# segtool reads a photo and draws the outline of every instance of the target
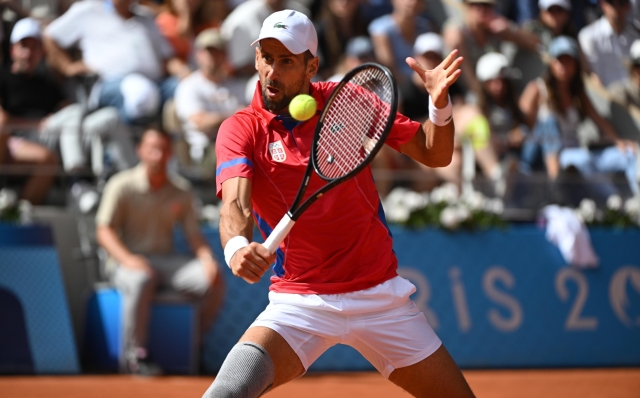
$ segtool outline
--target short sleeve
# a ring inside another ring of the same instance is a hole
[[[121,176],[116,175],[109,180],[104,189],[98,210],[96,216],[96,226],[110,226],[115,228],[118,224],[119,214],[122,210],[118,205],[122,197],[124,190],[124,186],[120,177]]]
[[[248,120],[248,115],[240,116],[237,114],[230,118],[226,119],[220,127],[216,141],[216,157],[217,161],[216,176],[216,193],[218,197],[222,198],[222,183],[228,179],[236,177],[240,177],[252,179],[254,172],[254,155],[253,157],[254,136],[253,132],[254,128]]]
[[[587,60],[591,63],[597,62],[598,57],[594,47],[593,39],[592,41],[591,37],[591,33],[588,27],[581,30],[578,36],[579,45]]]
[[[57,45],[63,48],[69,48],[77,44],[82,38],[84,34],[84,20],[88,18],[88,15],[93,2],[76,2],[71,6],[67,12],[49,24],[45,30],[45,34],[55,41]]]
[[[388,35],[390,27],[393,23],[389,15],[384,15],[372,21],[369,26],[368,29],[369,34],[373,36],[377,36],[381,35],[384,36]]]
[[[420,123],[413,121],[407,117],[397,112],[393,126],[385,143],[400,153],[400,146],[410,141],[417,132],[421,125]]]

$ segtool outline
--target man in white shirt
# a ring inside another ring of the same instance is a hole
[[[309,16],[311,15],[309,10],[297,1],[291,0],[247,0],[232,11],[223,22],[221,26],[221,30],[224,37],[228,42],[227,46],[229,62],[233,68],[233,72],[235,76],[247,78],[251,76],[255,73],[255,50],[251,44],[259,34],[263,21],[274,12],[286,9],[297,11]]]
[[[600,5],[603,12],[602,17],[581,30],[578,37],[582,50],[590,64],[593,78],[598,80],[605,87],[617,81],[625,80],[629,76],[628,67],[624,64],[628,59],[630,48],[634,40],[640,38],[640,33],[627,22],[631,8],[629,0],[601,0]]]
[[[174,101],[177,115],[182,125],[186,140],[189,146],[189,152],[192,163],[201,165],[213,173],[215,169],[215,153],[213,146],[218,129],[222,122],[245,105],[242,101],[244,88],[243,82],[230,78],[225,71],[226,55],[225,42],[218,29],[207,29],[198,35],[195,42],[197,64],[199,69],[180,82],[177,88]]]
[[[177,81],[173,79],[166,79],[166,63],[173,55],[173,50],[160,33],[153,19],[136,8],[133,0],[108,0],[102,1],[89,0],[74,3],[67,12],[52,22],[46,29],[44,42],[50,61],[64,75],[69,77],[95,73],[101,77],[97,102],[99,106],[117,106],[124,121],[132,123],[157,115],[162,101],[173,95]],[[77,47],[82,51],[82,59],[75,61],[70,55],[70,50]]]

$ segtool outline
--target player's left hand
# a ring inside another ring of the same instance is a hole
[[[460,66],[463,61],[463,57],[458,57],[458,50],[453,50],[444,60],[444,61],[435,68],[431,70],[427,70],[417,62],[414,58],[410,57],[406,59],[407,64],[419,75],[423,82],[426,89],[429,93],[436,108],[440,109],[446,107],[448,102],[448,92],[449,88],[458,78],[462,73]]]

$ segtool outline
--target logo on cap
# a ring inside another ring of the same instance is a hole
[[[273,27],[275,28],[286,29],[288,28],[287,25],[285,25],[280,22],[276,22]]]

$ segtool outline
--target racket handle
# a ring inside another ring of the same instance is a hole
[[[286,213],[281,220],[276,226],[272,232],[267,238],[263,245],[265,247],[273,254],[287,235],[295,223],[295,221],[290,218]]]

